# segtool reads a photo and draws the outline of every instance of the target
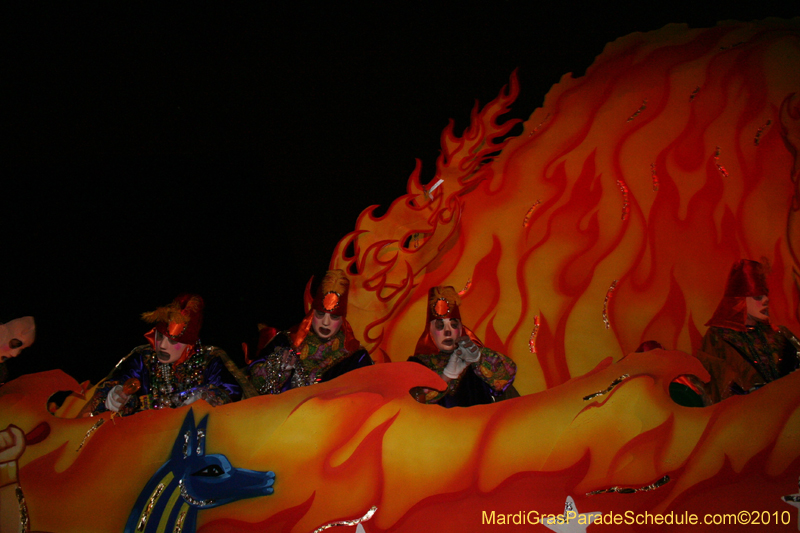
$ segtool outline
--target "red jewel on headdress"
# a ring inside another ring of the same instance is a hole
[[[188,322],[182,323],[170,321],[167,328],[167,333],[170,338],[174,340],[176,338],[182,335],[188,326]]]
[[[339,305],[340,299],[340,295],[334,291],[330,291],[323,296],[322,302],[323,308],[328,312],[333,312]]]
[[[444,298],[440,298],[433,304],[433,314],[439,317],[444,317],[448,315],[450,311],[450,306],[448,301]]]

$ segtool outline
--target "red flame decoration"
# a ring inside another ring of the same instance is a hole
[[[507,353],[517,362],[520,398],[472,408],[447,410],[415,402],[408,392],[414,386],[444,387],[442,380],[418,363],[377,364],[315,386],[213,408],[201,400],[191,406],[198,419],[208,414],[208,452],[225,454],[235,467],[277,471],[276,494],[202,511],[198,532],[309,531],[331,522],[350,521],[376,506],[378,510],[364,528],[370,531],[472,531],[484,528],[481,511],[507,516],[525,509],[560,515],[570,494],[579,511],[621,515],[627,512],[729,514],[758,509],[792,527],[798,515],[780,499],[797,490],[800,449],[797,436],[800,371],[752,392],[700,410],[679,407],[669,399],[669,384],[680,375],[709,376],[690,352],[699,347],[702,325],[717,305],[730,264],[742,257],[768,257],[771,320],[800,333],[800,93],[782,94],[786,87],[799,87],[800,20],[759,23],[726,23],[705,31],[672,25],[656,32],[633,34],[608,45],[582,79],[562,78],[527,123],[538,123],[547,111],[553,117],[536,137],[503,138],[513,124],[497,122],[517,94],[516,77],[496,100],[473,114],[471,126],[460,138],[446,129],[436,178],[444,181],[432,200],[425,197],[417,168],[409,180],[408,191],[380,218],[369,208],[336,250],[331,265],[351,273],[349,321],[373,356],[403,360],[411,353],[424,319],[428,287],[471,278],[474,284],[461,303],[462,318],[490,347]],[[49,531],[120,531],[146,482],[169,455],[187,408],[147,412],[99,426],[80,451],[74,451],[95,420],[53,417],[45,407],[52,392],[83,389],[56,370],[18,378],[0,388],[0,429],[12,423],[26,432],[47,420],[51,433],[19,457],[19,474],[34,529]],[[779,109],[780,124],[755,146],[750,141],[756,119]],[[608,330],[597,319],[597,304],[611,279],[620,280],[606,309],[614,327]],[[623,180],[629,190],[630,217],[619,220],[619,198],[608,176]],[[646,88],[650,111],[629,125],[617,118],[642,99]],[[725,179],[708,154],[717,138],[731,174]],[[649,338],[673,348],[621,357]],[[526,228],[517,223],[533,196],[543,199]],[[704,94],[692,103],[673,97],[700,83]],[[660,192],[653,196],[646,165],[659,168]],[[529,325],[539,317],[534,358],[530,354]],[[630,376],[605,394],[585,403],[585,395],[603,391],[624,374]],[[636,494],[598,493],[619,487],[637,488]],[[699,523],[692,531],[719,531],[719,525]],[[633,525],[620,530],[649,531],[653,527]],[[417,248],[410,244],[414,234],[425,236]],[[67,401],[60,414],[81,408]],[[19,507],[4,499],[2,513]],[[747,45],[726,47],[725,43],[745,39]]]
[[[438,284],[455,285],[467,277],[474,283],[461,306],[463,321],[488,345],[511,356],[519,364],[518,389],[530,393],[590,371],[606,356],[619,358],[650,338],[690,353],[699,348],[704,324],[718,303],[730,265],[740,258],[765,256],[784,265],[768,279],[777,297],[770,302],[773,319],[798,331],[800,293],[791,272],[799,267],[800,203],[795,197],[800,169],[787,145],[800,144],[800,98],[764,89],[773,86],[800,86],[800,70],[786,59],[782,67],[765,66],[776,57],[773,46],[792,47],[778,26],[723,26],[677,41],[638,34],[613,43],[581,79],[563,78],[526,122],[528,133],[542,125],[537,134],[505,139],[513,121],[499,122],[518,92],[516,75],[499,97],[482,109],[473,109],[471,126],[458,137],[450,125],[442,135],[442,151],[432,183],[444,180],[431,199],[424,197],[419,164],[408,180],[408,193],[395,201],[381,218],[370,207],[361,214],[354,230],[339,243],[330,263],[351,273],[350,320],[360,340],[378,360],[404,360],[414,351],[413,341],[424,320],[427,289]],[[781,135],[763,135],[757,150],[749,133],[761,125],[753,121],[781,108]],[[611,337],[597,318],[597,302],[606,293],[609,278],[621,280],[608,310],[615,323]],[[719,51],[735,30],[756,36],[747,45]],[[530,325],[537,314],[542,316],[535,359],[530,359]],[[702,88],[703,98],[671,99],[674,87]],[[617,178],[627,199],[624,221],[619,217],[619,197],[612,187]],[[612,120],[638,104],[640,112],[631,123]],[[706,155],[717,146],[729,156],[724,165]],[[526,213],[527,223],[508,224],[513,213]],[[734,84],[742,96],[734,101],[727,96]],[[532,212],[530,197],[540,198]],[[794,57],[788,48],[779,57]]]

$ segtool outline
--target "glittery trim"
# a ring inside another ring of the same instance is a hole
[[[618,179],[616,182],[622,194],[623,198],[623,204],[621,218],[623,221],[627,219],[630,210],[629,201],[629,190],[626,184],[623,179]]]
[[[721,151],[719,146],[717,146],[714,158],[715,160],[715,164],[717,168],[721,175],[726,179],[729,175],[727,171],[724,166],[723,166],[719,163],[719,159],[720,153]]]
[[[543,120],[529,133],[529,137],[531,136],[538,131],[541,126],[548,120],[551,115],[552,114],[548,113],[547,114]]]
[[[602,315],[604,324],[606,329],[610,329],[610,323],[608,313],[608,305],[614,291],[615,291],[618,281],[619,280],[613,280],[605,296]]]
[[[279,394],[287,379],[291,377],[292,373],[292,369],[284,369],[282,363],[283,356],[285,351],[294,352],[286,347],[270,355],[265,361],[264,370],[265,378],[263,383],[258,389],[259,394]],[[294,358],[297,359],[296,353]]]
[[[181,407],[186,396],[180,393],[193,392],[197,389],[213,390],[214,386],[207,383],[204,372],[210,360],[221,350],[212,346],[202,346],[198,341],[187,359],[179,363],[160,363],[155,353],[150,351],[142,356],[150,374],[151,381],[148,395],[141,397],[142,409],[156,409]],[[209,396],[206,400],[214,406]],[[226,403],[228,399],[223,398],[222,403]],[[140,409],[134,409],[130,414]]]
[[[205,432],[201,429],[197,429],[196,433],[197,435],[197,440],[196,455],[203,455],[204,445]]]
[[[623,375],[615,379],[610,385],[607,389],[593,393],[582,398],[584,401],[588,401],[600,396],[607,394],[623,381],[631,376],[628,374],[623,374]]]
[[[200,500],[196,499],[190,495],[188,493],[185,487],[183,478],[179,482],[179,484],[181,497],[189,504],[200,508],[207,507],[213,505],[215,501],[214,499]]]
[[[91,435],[105,422],[105,418],[101,418],[88,430],[79,446],[75,452],[79,452],[82,448]]]
[[[173,533],[181,533],[182,531],[186,516],[188,512],[188,508],[186,508],[181,510],[178,516],[174,526]]]
[[[298,364],[295,368],[293,373],[291,379],[292,388],[302,387],[312,385],[315,381],[311,379],[309,375],[308,370],[304,365]]]
[[[536,342],[538,335],[540,324],[540,316],[537,314],[534,319],[534,324],[529,340],[529,346],[530,352],[534,354],[537,353],[536,346]]]
[[[754,140],[754,145],[757,146],[759,145],[761,136],[764,130],[772,124],[771,120],[767,120],[767,122],[757,130]]]
[[[18,504],[19,509],[20,531],[23,533],[28,533],[30,530],[30,522],[26,502],[23,491],[20,487],[15,488],[15,493]]]
[[[650,491],[654,490],[664,485],[670,481],[670,477],[666,475],[660,479],[653,483],[639,488],[625,487],[621,487],[617,486],[606,489],[595,490],[587,493],[587,496],[598,495],[596,494],[612,493],[627,494]]]
[[[656,170],[656,166],[655,163],[651,163],[651,177],[653,190],[654,192],[658,192],[659,188],[659,181]]]
[[[184,458],[188,457],[189,448],[189,444],[191,435],[191,431],[187,431],[184,435],[183,454]]]
[[[632,121],[646,109],[647,105],[647,98],[645,98],[639,109],[627,119],[627,123]]]
[[[337,526],[356,526],[361,523],[370,520],[377,510],[377,506],[372,506],[366,514],[360,518],[349,520],[332,522],[322,526],[316,529],[313,533],[318,533],[329,528]]]
[[[165,489],[165,485],[163,483],[159,483],[155,488],[141,514],[136,529],[138,531],[144,531],[144,530],[157,501]]]
[[[531,218],[537,207],[541,204],[541,200],[537,200],[529,209],[525,216],[523,220],[523,227],[527,228],[529,226]]]
[[[472,283],[472,279],[468,278],[467,282],[462,290],[458,292],[459,296],[462,297],[470,290]]]

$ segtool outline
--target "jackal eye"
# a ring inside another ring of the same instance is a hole
[[[224,474],[224,470],[218,465],[210,465],[193,474],[195,476],[199,476],[216,477]]]

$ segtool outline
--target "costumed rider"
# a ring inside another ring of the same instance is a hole
[[[0,385],[6,382],[9,374],[5,363],[10,359],[17,357],[21,351],[32,344],[35,338],[35,325],[33,317],[27,316],[12,320],[4,324],[0,324]]]
[[[200,295],[182,294],[168,305],[142,315],[143,320],[156,326],[144,335],[150,344],[137,347],[125,358],[119,362],[108,378],[99,384],[94,396],[83,412],[97,414],[108,410],[117,412],[124,416],[148,409],[174,408],[190,404],[201,398],[211,405],[216,406],[239,400],[242,394],[240,386],[226,366],[227,354],[217,347],[201,345],[199,334],[202,325],[204,304]]]
[[[262,338],[265,345],[258,353],[247,369],[250,380],[260,394],[278,394],[287,390],[330,380],[352,370],[374,364],[368,353],[354,336],[352,329],[346,319],[349,281],[343,270],[330,270],[324,275],[310,309],[303,321],[286,332],[280,332],[267,342]]]
[[[464,407],[495,402],[519,395],[512,385],[516,372],[516,365],[510,358],[483,346],[475,334],[462,324],[459,308],[462,299],[452,286],[439,286],[429,290],[426,327],[416,346],[415,353],[408,360],[422,364],[437,373],[448,385],[443,392],[421,388],[414,389],[412,393],[417,400],[423,403],[436,403],[448,408],[456,406]]]
[[[764,265],[753,260],[741,260],[732,266],[728,279],[724,295],[711,319],[705,324],[709,327],[703,339],[702,349],[696,355],[711,376],[710,382],[706,384],[706,390],[712,402],[718,402],[733,395],[748,393],[797,369],[800,352],[800,342],[795,335],[784,326],[777,328],[769,323],[769,293]]]

